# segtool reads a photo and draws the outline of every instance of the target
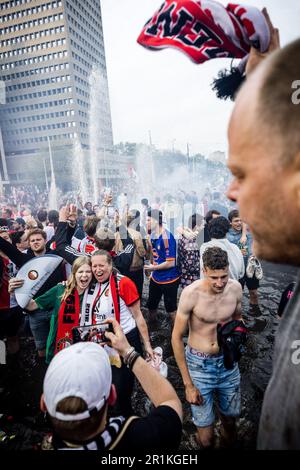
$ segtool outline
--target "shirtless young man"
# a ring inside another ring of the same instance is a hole
[[[213,407],[214,391],[217,395],[219,412],[222,424],[222,436],[227,445],[235,440],[235,419],[240,413],[240,375],[237,362],[230,371],[224,367],[223,356],[219,348],[217,340],[217,324],[235,319],[241,321],[242,288],[238,281],[229,279],[228,274],[229,265],[227,253],[219,247],[210,247],[203,253],[203,270],[205,278],[194,282],[183,290],[180,299],[172,336],[172,344],[176,360],[182,376],[187,400],[191,405],[193,421],[197,428],[197,438],[200,445],[207,448],[213,446],[214,426],[215,417]],[[186,331],[189,326],[188,344],[184,353],[183,337]]]

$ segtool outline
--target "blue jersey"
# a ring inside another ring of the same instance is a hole
[[[153,258],[153,264],[159,265],[167,261],[175,261],[175,266],[171,268],[163,270],[153,271],[151,275],[151,279],[155,282],[159,284],[164,284],[171,283],[179,279],[180,275],[178,268],[176,266],[176,241],[173,235],[168,230],[164,229],[159,238],[154,238],[154,234],[151,234],[151,239]]]

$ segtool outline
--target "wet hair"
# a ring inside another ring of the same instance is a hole
[[[115,243],[115,235],[109,228],[105,227],[104,228],[100,228],[96,230],[96,232],[94,236],[94,240],[97,247],[100,250],[112,251],[114,247]]]
[[[215,210],[211,210],[207,212],[205,216],[205,220],[207,224],[213,219],[213,215],[221,216],[219,215],[221,215],[219,211]]]
[[[192,229],[193,229],[197,226],[201,226],[202,223],[204,219],[202,215],[195,213],[190,216],[188,220],[188,227]]]
[[[88,216],[85,220],[83,227],[84,230],[88,236],[93,237],[94,237],[96,231],[99,223],[101,219],[98,217],[92,216]]]
[[[28,234],[28,237],[27,237],[30,242],[30,237],[33,235],[40,235],[45,239],[43,240],[47,240],[47,235],[45,231],[39,228],[34,228],[36,229],[31,229]]]
[[[92,259],[95,256],[105,256],[108,264],[112,265],[113,264],[113,260],[111,254],[107,251],[103,249],[95,251],[94,251],[92,255]]]
[[[300,61],[297,59],[300,55],[300,39],[297,40],[278,50],[267,58],[263,64],[265,67],[265,72],[262,80],[262,84],[259,88],[258,103],[256,111],[257,121],[267,139],[272,138],[279,144],[280,160],[283,165],[288,165],[293,163],[294,159],[300,150],[300,134],[299,130],[300,114],[300,105],[293,102],[293,84],[298,76],[300,78]]]
[[[209,234],[211,238],[220,239],[225,238],[228,231],[229,231],[230,225],[230,224],[226,217],[220,216],[216,218],[214,218],[209,222],[208,227]]]
[[[228,218],[229,222],[233,222],[231,221],[235,218],[239,218],[239,211],[235,209],[233,210],[231,210],[228,215]]]
[[[161,211],[157,209],[151,209],[147,211],[147,216],[152,218],[157,221],[160,226],[162,225],[162,220],[163,218],[162,211]]]
[[[208,268],[212,270],[221,270],[229,266],[228,256],[227,252],[218,247],[210,247],[205,250],[202,257],[203,265],[204,269]]]
[[[51,423],[54,428],[56,433],[64,440],[72,442],[78,442],[80,443],[86,441],[91,436],[96,435],[99,428],[106,409],[106,404],[99,411],[95,411],[89,418],[81,420],[71,421],[65,421],[54,418],[48,415]],[[86,411],[88,408],[86,403],[81,397],[73,397],[72,396],[60,400],[57,405],[56,410],[64,414],[70,414],[68,415],[77,414]]]

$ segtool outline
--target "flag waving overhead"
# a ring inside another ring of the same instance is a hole
[[[255,7],[235,4],[230,4],[226,7],[213,0],[165,0],[161,7],[145,25],[137,40],[139,44],[151,49],[156,50],[168,47],[174,47],[184,52],[194,61],[199,64],[211,59],[224,57],[235,58],[243,58],[247,56],[252,45],[263,53],[268,49],[270,41],[270,31],[265,17],[261,11]],[[241,64],[241,69],[245,68],[246,59]]]
[[[213,0],[165,0],[161,7],[145,25],[137,40],[139,44],[154,51],[168,47],[174,47],[185,53],[195,62],[199,64],[214,58],[234,58],[241,59],[237,66],[231,66],[230,70],[220,70],[217,78],[213,80],[212,87],[216,92],[218,98],[225,99],[233,99],[245,78],[245,69],[251,46],[263,53],[270,47],[272,25],[265,10],[261,11],[255,7],[230,3],[226,7]]]

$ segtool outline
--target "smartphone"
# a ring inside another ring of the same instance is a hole
[[[105,332],[114,332],[113,327],[111,323],[105,323],[101,324],[89,325],[77,327],[72,328],[73,343],[82,342],[108,343],[109,339],[105,337]]]

